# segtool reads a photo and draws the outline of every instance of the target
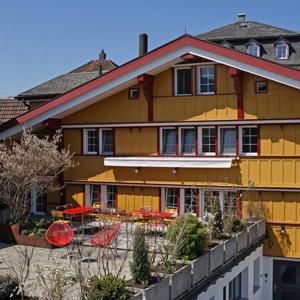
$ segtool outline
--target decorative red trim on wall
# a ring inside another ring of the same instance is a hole
[[[143,74],[137,77],[138,84],[139,83],[143,88],[144,96],[147,102],[148,106],[148,121],[151,122],[153,121],[153,85],[154,77],[151,75],[147,74]]]
[[[81,145],[80,154],[83,155],[84,155],[84,130],[82,127],[81,132]]]
[[[244,119],[244,110],[243,91],[243,73],[239,70],[235,68],[231,67],[229,67],[228,70],[229,75],[231,76],[234,82],[234,86],[237,97],[237,105],[238,119]]]
[[[215,128],[215,155],[218,156],[219,156],[219,144],[218,146],[219,139],[218,132],[218,128],[217,126],[213,127]]]
[[[157,127],[157,155],[161,155],[160,142],[160,136],[161,132],[160,127]]]
[[[175,70],[176,69],[172,68],[171,83],[171,90],[172,88],[171,92],[171,96],[174,97],[176,93],[175,90]]]
[[[197,157],[199,153],[199,149],[197,148],[199,148],[198,144],[199,146],[198,135],[198,127],[196,126],[194,127],[195,133],[195,154]]]
[[[176,128],[176,155],[179,155],[181,149],[179,149],[180,145],[179,144],[179,128],[178,126],[174,127]]]
[[[112,129],[113,133],[113,155],[115,155],[116,151],[116,132],[115,128]]]
[[[214,76],[215,74],[214,78],[215,80],[215,84],[214,95],[217,95],[218,93],[218,88],[216,87],[218,87],[217,72],[217,66],[215,63],[214,68]]]

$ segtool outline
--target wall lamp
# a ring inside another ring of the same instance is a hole
[[[173,168],[172,173],[175,174],[177,173],[178,168]]]
[[[134,171],[137,175],[140,171],[142,169],[140,167],[136,167],[134,170]]]
[[[286,236],[287,234],[285,227],[285,226],[286,225],[282,224],[279,232],[281,236]]]

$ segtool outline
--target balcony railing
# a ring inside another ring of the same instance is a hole
[[[192,299],[194,295],[200,294],[204,290],[206,289],[223,274],[231,269],[235,265],[241,261],[264,242],[266,234],[266,220],[261,220],[249,226],[245,231],[240,232],[230,239],[206,252],[197,259],[191,262],[173,274],[163,279],[158,283],[144,290],[139,294],[135,295],[131,299],[139,300],[176,299]]]

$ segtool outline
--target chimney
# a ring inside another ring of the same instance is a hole
[[[246,20],[246,14],[244,13],[240,13],[238,14],[239,22],[245,22]]]
[[[99,60],[106,60],[106,54],[103,49],[102,50],[99,54]]]
[[[145,33],[143,33],[139,35],[139,56],[141,56],[147,53],[148,51],[148,35]]]

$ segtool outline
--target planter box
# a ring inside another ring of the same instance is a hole
[[[15,225],[9,226],[7,238],[11,241],[9,242],[14,243],[20,245],[37,247],[46,248],[53,248],[53,246],[47,242],[46,238],[44,237],[32,236],[22,235],[20,234],[20,230],[18,225],[14,224]]]
[[[258,238],[258,228],[257,224],[254,224],[249,227],[248,228],[249,244],[249,245],[256,241]]]
[[[192,262],[193,276],[193,285],[195,285],[203,279],[209,275],[209,252],[207,252],[203,254],[197,259]]]
[[[171,300],[175,299],[176,298],[187,291],[191,288],[191,282],[192,278],[191,269],[191,265],[188,265],[177,271],[173,274],[172,274],[170,278],[171,294]]]
[[[235,257],[236,255],[237,246],[237,242],[236,238],[230,238],[229,240],[225,241],[224,246],[224,252],[225,250],[224,258],[225,262],[226,262],[231,259]]]
[[[165,277],[167,278],[163,278],[160,282],[155,284],[155,285],[150,286],[150,287],[143,290],[144,300],[152,300],[165,299],[169,299],[169,277]]]
[[[248,233],[247,231],[243,231],[241,232],[236,235],[237,243],[237,249],[238,253],[239,253],[245,249],[248,245]]]
[[[260,238],[266,235],[266,221],[264,220],[260,220],[257,225],[258,227],[258,238]]]
[[[224,248],[223,244],[221,244],[215,247],[210,250],[210,272],[212,272],[218,268],[223,265],[224,259]]]

